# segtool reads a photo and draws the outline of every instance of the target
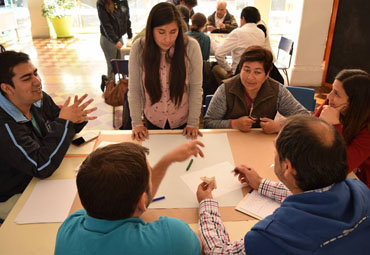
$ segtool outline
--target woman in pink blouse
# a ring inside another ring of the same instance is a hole
[[[163,2],[153,7],[147,21],[145,38],[135,41],[130,52],[129,71],[129,88],[128,97],[132,122],[132,137],[137,140],[145,140],[148,136],[148,129],[183,129],[183,134],[189,137],[196,138],[199,134],[199,121],[202,99],[202,57],[198,41],[184,35],[181,23],[181,17],[174,5]]]

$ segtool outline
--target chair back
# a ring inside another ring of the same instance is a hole
[[[287,69],[290,67],[291,63],[291,58],[292,58],[294,42],[291,40],[285,37],[281,37],[278,48],[277,56],[277,60],[278,66],[282,66]],[[286,53],[284,54],[287,58],[289,55],[289,60],[288,65],[284,64],[287,62],[282,59],[286,57],[281,57],[281,52],[279,51],[283,51]],[[280,54],[280,59],[279,57]],[[281,67],[280,68],[281,70]]]
[[[202,116],[204,117],[206,113],[209,106],[210,102],[212,99],[213,95],[206,95],[204,103],[205,103],[202,108]]]
[[[315,109],[316,104],[316,100],[314,97],[315,90],[311,88],[309,88],[288,86],[286,87],[299,103],[300,103],[308,110],[313,112]]]

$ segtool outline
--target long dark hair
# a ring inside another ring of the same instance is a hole
[[[170,85],[170,99],[177,105],[181,104],[182,99],[185,88],[186,71],[185,60],[186,54],[185,50],[186,44],[181,22],[181,17],[178,11],[174,5],[166,2],[161,2],[153,7],[150,13],[147,21],[145,39],[145,43],[142,56],[145,74],[145,87],[150,97],[152,105],[153,104],[159,101],[162,95],[159,72],[161,55],[160,49],[154,40],[153,29],[156,27],[168,24],[176,20],[178,27],[178,35],[176,41],[175,40],[174,52],[172,56],[167,51],[166,58],[169,63],[170,61],[170,73],[169,77]]]
[[[343,127],[343,136],[347,144],[350,144],[353,139],[361,130],[367,126],[370,132],[370,78],[369,74],[362,70],[354,69],[350,69],[346,70],[343,70],[337,75],[335,79],[341,81],[343,85],[343,88],[348,97],[348,106],[346,110],[345,115],[340,116],[341,120],[340,120]]]

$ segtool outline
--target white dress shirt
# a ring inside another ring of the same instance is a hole
[[[218,18],[216,13],[214,14],[215,16],[215,24],[217,29],[220,29],[220,25],[219,25],[221,21],[222,24],[224,20],[227,13],[226,12],[222,18]]]
[[[265,36],[263,31],[257,27],[257,24],[253,23],[245,23],[242,27],[235,29],[228,35],[223,43],[216,49],[215,57],[219,65],[227,71],[231,71],[234,73],[240,60],[241,56],[248,47],[255,45],[263,47],[265,46]],[[225,57],[231,52],[232,60],[232,67],[226,62]]]

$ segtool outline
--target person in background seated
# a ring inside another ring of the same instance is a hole
[[[19,197],[33,177],[44,178],[51,176],[61,163],[69,147],[74,136],[86,125],[86,121],[95,119],[95,116],[88,116],[97,108],[86,109],[94,99],[85,100],[87,95],[80,97],[75,96],[72,105],[70,105],[70,96],[61,107],[57,106],[49,95],[42,91],[42,82],[37,70],[24,52],[6,51],[0,54],[0,84],[1,88],[0,101],[0,135],[2,140],[0,144],[0,160],[1,164],[0,175],[0,220],[4,220]]]
[[[214,77],[211,71],[212,66],[214,63],[209,62],[210,53],[214,55],[216,50],[218,46],[217,42],[211,38],[203,32],[207,20],[204,14],[200,13],[195,13],[192,17],[192,24],[190,30],[186,34],[191,36],[195,38],[198,42],[200,46],[202,52],[203,62],[203,99],[207,95],[213,95],[217,88],[219,84],[216,82]]]
[[[281,183],[272,182],[261,178],[252,167],[243,165],[237,167],[235,171],[241,183],[247,183],[261,194],[281,202],[281,206],[270,215],[253,226],[243,239],[231,243],[222,221],[217,202],[212,197],[213,184],[201,183],[198,188],[197,197],[199,202],[200,236],[205,254],[274,254],[278,255],[295,254],[305,255],[312,254],[349,254],[364,255],[369,253],[370,247],[370,190],[359,180],[346,178],[347,173],[346,152],[345,142],[342,137],[332,125],[321,119],[310,116],[291,116],[276,139],[275,146],[275,158],[274,171]],[[291,193],[282,202],[281,200],[282,193]]]
[[[199,134],[199,122],[202,100],[202,56],[198,42],[194,39],[185,35],[182,30],[180,14],[173,4],[162,2],[153,7],[149,15],[146,27],[146,36],[136,41],[131,48],[129,66],[130,73],[128,97],[133,128],[132,133],[133,139],[143,140],[148,138],[148,129],[183,129],[183,134],[190,138],[196,138]],[[145,126],[142,120],[143,114],[145,119]]]
[[[216,91],[210,103],[204,119],[204,128],[233,128],[245,132],[249,131],[252,128],[257,128],[261,127],[265,133],[278,133],[283,123],[275,120],[274,119],[277,112],[284,116],[289,116],[297,114],[310,114],[291,94],[283,85],[274,80],[269,77],[273,59],[272,54],[269,50],[259,46],[251,46],[242,54],[239,65],[241,70],[240,74],[226,80]]]
[[[194,11],[193,9],[196,5],[197,7],[197,0],[169,0],[166,2],[174,4],[176,6],[178,5],[182,5],[188,8],[190,14],[190,18],[194,15]]]
[[[206,23],[206,17],[201,13],[196,13],[192,16],[191,21],[192,19],[192,24],[189,31],[185,33],[195,38],[198,42],[199,43],[202,54],[203,61],[205,61],[209,60],[209,58],[211,50],[211,41],[209,36],[202,32]]]
[[[223,42],[217,49],[215,55],[218,65],[214,66],[212,70],[219,85],[223,80],[230,77],[234,75],[237,69],[241,56],[248,47],[253,46],[265,46],[265,39],[264,32],[258,28],[256,23],[261,19],[259,11],[254,7],[245,7],[241,12],[241,16],[240,27],[232,31],[226,38]],[[230,66],[226,60],[226,56],[231,53],[232,59],[232,65]]]
[[[236,21],[234,16],[228,12],[227,8],[227,4],[225,0],[221,0],[217,1],[217,8],[215,12],[212,15],[208,16],[208,20],[207,25],[206,27],[207,31],[213,32],[224,33],[229,33],[233,30],[238,27],[238,25]]]
[[[343,69],[335,78],[332,89],[323,105],[316,111],[315,116],[322,118],[333,124],[336,129],[342,134],[347,145],[347,152],[348,172],[354,172],[361,181],[363,181],[370,189],[370,77],[368,73],[362,70],[356,69]]]
[[[189,9],[183,5],[177,5],[176,7],[181,15],[182,20],[183,32],[185,33],[189,30],[189,26],[190,14]]]
[[[152,200],[167,169],[172,163],[186,160],[191,156],[204,156],[199,146],[205,146],[200,142],[195,140],[181,146],[164,155],[152,169],[148,163],[146,156],[148,149],[133,143],[125,143],[110,145],[97,150],[90,154],[80,167],[77,177],[77,183],[78,193],[82,204],[85,209],[77,211],[70,215],[59,228],[56,239],[55,254],[180,254],[200,254],[200,242],[196,235],[185,222],[174,218],[160,217],[157,221],[145,223],[140,217],[147,209]]]

